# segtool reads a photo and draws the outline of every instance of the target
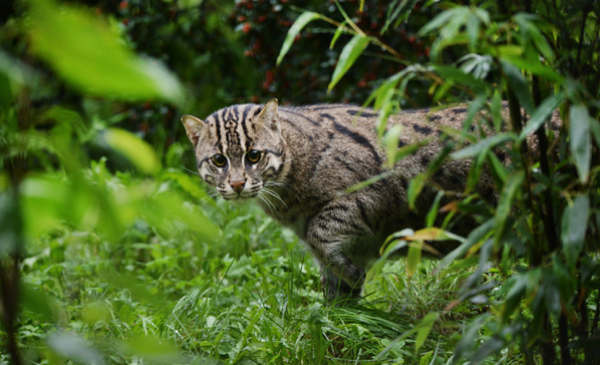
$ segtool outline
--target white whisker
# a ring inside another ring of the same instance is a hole
[[[287,205],[281,198],[278,194],[271,190],[266,187],[263,186],[263,189],[260,191],[263,191],[268,194],[276,198],[288,209]]]
[[[257,196],[261,201],[265,203],[265,207],[266,206],[271,210],[272,214],[276,215],[276,212],[273,205],[272,204],[267,198],[259,193]]]

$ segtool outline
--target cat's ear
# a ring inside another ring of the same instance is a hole
[[[200,119],[191,115],[183,115],[181,120],[186,130],[188,137],[194,146],[196,147],[201,133],[203,129],[206,125],[206,123]]]
[[[273,98],[267,102],[261,109],[260,113],[257,118],[264,123],[266,127],[272,130],[279,130],[278,98]]]

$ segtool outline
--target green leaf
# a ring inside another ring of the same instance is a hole
[[[518,275],[513,276],[515,281],[513,285],[510,289],[504,301],[502,306],[502,310],[501,319],[502,323],[507,323],[510,317],[521,302],[521,298],[522,299],[526,292],[528,279],[526,275],[516,274]]]
[[[495,245],[497,248],[504,234],[507,218],[513,206],[513,200],[516,196],[521,186],[524,179],[524,172],[521,170],[509,177],[500,196],[500,200],[497,207],[494,219],[496,224],[495,229],[496,229],[495,236]]]
[[[469,157],[473,157],[498,145],[505,142],[514,140],[514,135],[511,133],[502,133],[486,138],[474,144],[453,153],[450,155],[454,159],[459,159]]]
[[[555,81],[558,85],[563,84],[565,80],[563,76],[552,68],[545,65],[538,60],[534,59],[526,59],[513,55],[501,55],[500,59],[513,65],[519,68],[550,80]]]
[[[437,72],[443,79],[448,80],[452,80],[456,82],[473,88],[475,92],[479,94],[487,89],[488,85],[483,81],[478,79],[471,74],[463,72],[463,71],[455,67],[445,66],[432,66],[433,70]]]
[[[169,72],[167,68],[158,61],[136,57],[134,53],[126,47],[116,27],[110,27],[108,23],[92,13],[79,8],[63,5],[59,6],[51,0],[32,0],[31,5],[31,14],[26,24],[30,25],[28,32],[33,51],[48,62],[53,69],[66,81],[84,92],[104,97],[142,100],[155,98],[159,98],[178,104],[182,103],[184,94],[181,85],[175,76]]]
[[[114,128],[109,128],[104,133],[104,139],[111,148],[127,157],[141,172],[151,174],[157,172],[160,167],[160,163],[152,147],[146,142],[129,132],[125,130]]]
[[[329,49],[332,50],[337,40],[340,36],[342,33],[347,32],[345,26],[346,21],[343,21],[337,29],[332,38]],[[279,59],[278,57],[277,65],[279,65]],[[286,40],[287,42],[287,37]]]
[[[538,129],[558,107],[563,101],[565,97],[565,95],[562,91],[545,99],[539,106],[531,116],[531,117],[527,124],[523,129],[521,133],[518,138],[518,142],[522,141],[529,135]]]
[[[479,18],[475,13],[471,13],[471,14],[468,19],[466,24],[467,32],[469,39],[469,47],[473,52],[479,33],[480,24],[480,20]]]
[[[493,228],[495,223],[494,219],[491,219],[486,222],[482,224],[471,232],[465,241],[458,247],[443,258],[435,269],[434,273],[437,274],[445,267],[457,258],[462,256],[467,253],[468,250],[476,244],[484,240],[490,233]]]
[[[418,330],[415,342],[415,352],[417,353],[424,343],[428,336],[432,328],[434,323],[439,319],[439,312],[430,312],[425,316],[421,322],[417,325],[419,329]]]
[[[46,320],[53,320],[53,312],[48,299],[44,291],[27,283],[22,283],[20,289],[20,299],[22,307],[25,309],[35,313],[41,316]]]
[[[276,65],[279,66],[282,60],[285,55],[289,50],[295,38],[306,25],[310,22],[320,17],[319,14],[312,12],[304,12],[298,17],[294,23],[290,28],[282,46],[280,53],[277,59]]]
[[[504,75],[506,77],[509,84],[511,88],[527,112],[528,114],[532,115],[535,111],[535,105],[530,90],[529,84],[519,69],[510,63],[505,61],[500,61]]]
[[[532,42],[539,51],[548,61],[552,61],[554,59],[554,55],[552,49],[548,43],[546,39],[535,24],[528,20],[535,18],[531,14],[519,13],[514,16],[513,18],[520,28],[522,36],[525,42],[531,40]]]
[[[426,217],[426,226],[429,227],[433,227],[437,214],[439,210],[439,205],[441,200],[444,195],[444,191],[439,191],[436,196],[432,205]]]
[[[402,3],[396,7],[399,0],[394,0],[394,2],[389,5],[388,15],[384,26],[381,31],[383,35],[391,24],[391,23],[396,22],[396,26],[401,22],[406,19],[407,19],[418,0],[402,0]]]
[[[569,113],[570,121],[570,136],[570,146],[574,162],[578,172],[580,182],[583,184],[587,183],[590,168],[591,158],[591,146],[590,123],[590,119],[587,107],[583,105],[579,105],[575,106],[572,106]]]
[[[407,191],[407,196],[410,208],[414,210],[416,200],[424,186],[427,180],[428,176],[424,173],[420,173],[411,179]]]
[[[505,344],[504,340],[494,337],[493,338],[484,343],[476,352],[471,359],[473,364],[476,364],[504,348]]]
[[[423,36],[447,23],[454,17],[456,12],[458,8],[447,10],[439,14],[419,30],[418,35]]]
[[[338,60],[336,67],[333,73],[332,80],[328,86],[328,90],[331,90],[343,76],[350,68],[369,43],[369,39],[364,37],[360,35],[355,35],[346,45],[343,49]]]
[[[407,259],[406,270],[406,274],[409,279],[416,273],[419,264],[421,260],[421,257],[423,242],[416,241],[409,245]]]
[[[587,228],[587,224],[589,217],[590,201],[587,195],[577,196],[573,203],[573,204],[565,209],[562,217],[561,232],[561,237],[563,244],[562,249],[568,264],[571,268],[575,267],[576,262],[584,244]]]

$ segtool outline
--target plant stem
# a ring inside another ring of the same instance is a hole
[[[562,312],[559,318],[559,344],[561,352],[561,365],[571,365],[571,355],[568,346],[569,341],[568,332],[567,316]]]

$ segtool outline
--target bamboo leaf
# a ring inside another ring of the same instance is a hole
[[[332,50],[337,40],[340,36],[342,33],[346,32],[345,25],[346,21],[343,21],[337,29],[332,38],[329,49]],[[278,58],[277,65],[279,65],[280,59],[279,61],[279,56]],[[286,40],[287,42],[287,37]]]
[[[449,22],[455,15],[457,8],[447,10],[439,14],[419,30],[418,35],[423,36]]]
[[[160,167],[160,163],[154,151],[150,145],[128,131],[116,128],[112,128],[105,131],[104,138],[107,144],[112,148],[125,156],[142,172],[151,174],[157,171]]]
[[[468,19],[466,25],[467,32],[469,39],[469,47],[472,51],[473,50],[476,44],[477,38],[479,34],[480,23],[480,19],[479,18],[475,13],[471,13],[471,14]]]
[[[305,12],[299,16],[294,23],[290,28],[281,49],[275,65],[279,66],[282,60],[285,55],[289,50],[295,38],[306,25],[310,22],[314,20],[319,18],[319,14],[312,12]]]
[[[530,115],[535,112],[535,105],[533,101],[533,98],[529,89],[529,84],[519,69],[510,63],[506,61],[500,61],[504,75],[505,75],[509,84],[519,100],[521,104]]]
[[[421,258],[423,243],[422,241],[417,241],[409,245],[406,268],[406,274],[409,279],[415,274],[419,264],[421,260]]]
[[[579,179],[582,184],[586,183],[589,174],[591,159],[591,146],[590,123],[590,119],[587,107],[583,105],[572,106],[569,113],[570,119],[570,146],[574,163],[578,171]]]
[[[418,352],[421,347],[424,343],[428,336],[432,328],[434,323],[439,319],[439,312],[431,312],[426,315],[423,319],[418,326],[419,328],[416,338],[415,343],[415,352],[419,353]]]
[[[339,58],[330,83],[328,86],[328,90],[331,90],[343,76],[350,68],[369,43],[369,39],[361,36],[362,35],[355,35],[346,45],[342,51]]]
[[[526,126],[523,129],[518,139],[519,142],[525,139],[529,135],[539,128],[548,118],[559,105],[564,101],[565,95],[562,91],[545,99],[539,106],[532,115]]]
[[[496,229],[495,234],[495,244],[498,245],[504,233],[507,218],[513,205],[513,200],[516,196],[521,186],[524,179],[524,173],[522,170],[509,177],[502,192],[495,216]]]
[[[451,154],[452,159],[459,159],[463,158],[476,156],[482,152],[502,143],[509,141],[514,140],[514,135],[510,133],[503,133],[483,139],[474,144]]]
[[[87,93],[106,97],[143,100],[151,98],[158,98],[180,104],[184,98],[183,89],[176,77],[159,61],[140,58],[125,46],[116,27],[110,27],[108,22],[103,21],[91,13],[78,8],[57,4],[50,0],[31,0],[31,12],[27,24],[31,25],[28,30],[33,51],[48,62],[59,75],[71,85]]]
[[[578,256],[583,248],[587,228],[587,224],[589,217],[589,211],[590,205],[589,198],[587,195],[577,196],[572,205],[566,208],[563,214],[561,228],[561,237],[563,244],[563,252],[568,263],[571,268],[575,266]]]

